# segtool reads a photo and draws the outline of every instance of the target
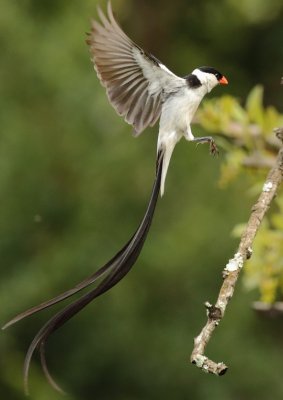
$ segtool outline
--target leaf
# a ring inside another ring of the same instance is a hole
[[[276,127],[280,125],[280,117],[279,119],[280,114],[278,112],[274,107],[271,106],[266,109],[266,110],[264,118],[264,128],[263,126],[264,133],[268,134],[269,135],[274,135],[273,130]]]
[[[265,302],[263,303],[271,304],[275,301],[276,297],[277,287],[278,289],[279,282],[278,278],[273,277],[268,277],[263,280],[262,281],[260,285],[261,297],[261,301]]]
[[[241,170],[242,162],[245,156],[244,150],[240,149],[235,149],[235,150],[226,155],[226,159],[225,163],[222,163],[221,168],[221,174],[218,182],[220,187],[224,187],[229,183],[237,178]]]
[[[260,85],[256,85],[251,91],[248,96],[246,102],[246,109],[251,122],[252,122],[259,124],[262,128],[263,126],[264,119],[263,98],[263,87]]]

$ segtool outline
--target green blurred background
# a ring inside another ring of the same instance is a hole
[[[131,129],[111,108],[94,72],[84,40],[92,17],[96,16],[96,0],[0,0],[0,94],[0,221],[1,325],[17,313],[69,288],[103,264],[123,245],[136,228],[145,210],[153,181],[158,126],[149,130],[138,139],[131,138]],[[246,182],[236,183],[224,191],[217,186],[222,155],[217,159],[210,157],[206,146],[196,147],[182,140],[175,150],[168,174],[165,196],[159,202],[151,231],[142,253],[132,272],[112,291],[98,299],[55,334],[48,343],[48,361],[51,371],[73,400],[216,399],[281,399],[283,395],[283,321],[260,319],[250,308],[251,301],[257,300],[257,293],[248,293],[240,282],[226,315],[208,348],[208,355],[231,366],[228,373],[220,378],[204,374],[188,362],[193,340],[205,321],[204,300],[215,301],[221,282],[221,270],[238,245],[230,233],[235,224],[246,221],[254,199],[245,195]],[[113,8],[120,23],[135,41],[154,54],[176,73],[184,76],[197,66],[212,65],[226,75],[230,84],[215,90],[209,97],[229,93],[243,100],[255,83],[262,83],[265,88],[265,101],[283,111],[283,92],[279,85],[283,62],[283,0],[165,1],[112,0]],[[54,311],[49,309],[1,333],[0,346],[0,399],[23,400],[22,367],[25,352],[33,336]],[[34,357],[30,378],[31,399],[40,400],[62,398],[47,385],[40,368],[39,359]],[[197,124],[193,129],[196,136],[205,134]]]

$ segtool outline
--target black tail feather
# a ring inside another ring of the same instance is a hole
[[[124,247],[104,266],[95,273],[71,289],[50,300],[28,310],[18,315],[5,325],[6,327],[28,316],[63,300],[73,295],[93,283],[99,278],[106,274],[106,276],[96,287],[73,302],[54,315],[39,331],[34,338],[27,352],[24,365],[24,381],[26,394],[28,391],[28,377],[31,359],[36,348],[39,347],[40,351],[42,368],[49,383],[57,390],[61,390],[60,388],[52,378],[48,370],[45,357],[45,344],[49,336],[69,320],[97,297],[101,295],[110,289],[120,281],[131,269],[138,257],[142,249],[150,227],[159,195],[162,171],[163,154],[159,152],[157,160],[156,175],[149,203],[145,214],[138,228],[134,234]]]
[[[62,293],[57,296],[27,310],[17,315],[5,324],[2,328],[3,330],[18,322],[23,319],[36,313],[52,306],[70,297],[89,286],[95,282],[104,275],[110,272],[117,264],[123,258],[125,251],[131,243],[136,233],[135,233],[122,249],[110,260],[102,267],[93,274],[88,277],[82,281],[74,287]]]

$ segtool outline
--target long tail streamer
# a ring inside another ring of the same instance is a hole
[[[97,271],[71,289],[49,300],[27,310],[17,315],[5,325],[2,330],[27,317],[62,301],[72,296],[95,282],[100,278],[105,275],[104,279],[94,288],[64,308],[53,316],[38,332],[29,346],[24,363],[24,381],[25,391],[28,395],[28,378],[31,360],[34,352],[37,348],[39,349],[42,368],[47,379],[51,386],[58,391],[63,392],[62,390],[53,379],[48,370],[45,355],[45,344],[50,335],[63,325],[96,298],[112,288],[128,273],[136,261],[142,249],[148,233],[153,217],[159,194],[161,181],[163,161],[163,153],[159,152],[157,159],[156,171],[156,175],[147,209],[143,218],[137,230],[126,244],[113,258]]]

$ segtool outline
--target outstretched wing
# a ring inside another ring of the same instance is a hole
[[[114,18],[110,1],[108,2],[108,19],[98,7],[98,12],[102,25],[96,21],[92,21],[92,29],[86,42],[90,45],[90,50],[93,62],[98,76],[102,84],[106,89],[109,100],[119,115],[123,116],[126,122],[134,126],[136,135],[140,134],[146,127],[153,126],[160,116],[162,103],[167,94],[183,84],[183,79],[178,77],[169,70],[153,56],[147,53],[132,41],[122,30]]]

